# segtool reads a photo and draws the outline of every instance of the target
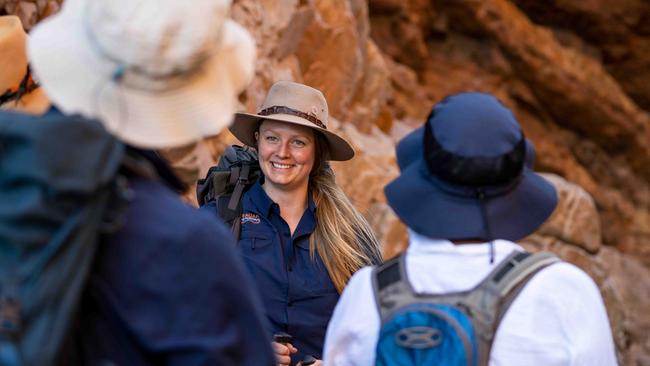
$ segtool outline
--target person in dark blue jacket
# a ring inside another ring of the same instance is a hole
[[[327,160],[345,161],[352,158],[355,152],[346,141],[327,129],[328,107],[322,92],[304,85],[290,82],[278,82],[271,88],[259,113],[255,114],[237,113],[230,131],[244,143],[257,148],[263,177],[243,195],[240,238],[238,248],[260,291],[270,325],[269,333],[288,333],[294,338],[286,344],[274,343],[278,365],[292,365],[310,355],[317,359],[321,358],[326,328],[340,293],[352,274],[365,264],[376,264],[382,260],[377,241],[368,224],[350,202],[335,181]],[[202,207],[216,213],[216,202],[212,201]]]
[[[273,365],[274,359],[260,300],[240,258],[235,252],[232,237],[224,225],[211,216],[183,204],[175,191],[179,185],[166,163],[148,149],[179,147],[217,133],[231,120],[237,97],[253,76],[255,48],[252,38],[242,27],[227,19],[230,2],[225,0],[189,2],[130,0],[94,1],[77,0],[64,2],[61,12],[40,24],[33,30],[28,49],[34,73],[53,103],[65,115],[79,113],[85,117],[96,118],[111,132],[156,170],[156,178],[134,174],[124,182],[131,193],[122,228],[103,241],[98,251],[74,326],[63,350],[61,365]],[[53,109],[42,121],[59,113]],[[76,167],[74,155],[67,170]]]

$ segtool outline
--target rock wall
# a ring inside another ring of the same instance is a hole
[[[8,0],[0,0],[0,15],[4,15],[9,14],[19,16],[25,29],[30,30],[37,22],[58,11],[63,0],[30,0],[26,1]]]
[[[493,93],[512,109],[537,149],[537,170],[549,172],[546,177],[558,188],[561,203],[551,219],[538,232],[521,242],[531,250],[551,250],[587,271],[595,279],[605,299],[620,361],[624,365],[650,365],[650,156],[650,3],[643,0],[434,0],[235,0],[232,15],[250,30],[258,43],[257,77],[241,98],[242,108],[254,112],[270,86],[277,80],[296,80],[323,90],[329,102],[334,127],[355,144],[358,154],[352,162],[335,165],[339,182],[376,229],[388,258],[405,248],[406,231],[385,203],[382,187],[398,174],[393,155],[394,142],[423,121],[433,104],[449,94],[464,91],[483,91]],[[56,8],[56,1],[0,1],[0,13],[21,13],[27,27]],[[204,170],[233,137],[225,133],[198,146],[199,159],[181,160],[179,165]]]

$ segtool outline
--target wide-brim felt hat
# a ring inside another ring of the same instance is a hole
[[[216,135],[230,123],[238,104],[237,95],[244,90],[254,75],[255,47],[253,39],[243,27],[228,18],[230,0],[167,1],[149,0],[114,0],[108,1],[66,0],[60,12],[37,25],[32,31],[28,49],[34,72],[54,104],[66,114],[79,113],[88,117],[97,118],[113,133],[126,142],[142,148],[163,148],[187,145],[204,137]]]
[[[328,144],[329,155],[326,160],[343,161],[353,158],[354,151],[351,145],[344,139],[328,129],[328,108],[326,100],[322,92],[306,85],[288,81],[281,81],[273,84],[257,114],[247,113],[236,113],[235,118],[229,129],[241,142],[249,146],[256,147],[255,134],[262,120],[269,120],[289,123],[309,127],[322,134],[325,138]]]
[[[553,186],[541,176],[532,171],[534,156],[533,146],[524,136],[513,114],[493,96],[481,93],[461,93],[447,98],[434,107],[425,125],[408,134],[397,146],[396,153],[401,175],[385,187],[385,193],[389,204],[401,220],[414,231],[431,238],[455,240],[480,240],[487,241],[498,239],[517,241],[532,233],[551,215],[557,204],[557,195]]]
[[[25,80],[29,78],[27,54],[27,44],[28,36],[25,32],[21,20],[16,16],[10,15],[0,16],[0,95],[7,95],[4,93],[11,93],[13,97]],[[6,102],[1,106],[4,108],[8,107],[17,111],[40,114],[46,111],[49,107],[49,100],[39,87],[29,92],[21,95],[20,99],[16,100],[12,99]]]

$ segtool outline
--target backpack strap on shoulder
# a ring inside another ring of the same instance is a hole
[[[532,253],[515,251],[506,257],[474,290],[469,293],[463,302],[470,310],[476,322],[477,332],[479,339],[479,365],[487,365],[494,336],[501,320],[516,297],[534,275],[544,268],[561,260],[555,254],[547,252]]]
[[[393,311],[406,304],[414,302],[415,296],[411,286],[408,282],[408,277],[405,272],[406,268],[405,264],[406,256],[406,252],[393,258],[374,268],[372,274],[372,284],[376,302],[382,323],[386,320]]]
[[[236,210],[237,207],[241,200],[244,190],[250,183],[249,178],[250,170],[251,166],[248,164],[242,164],[241,168],[239,167],[233,167],[230,179],[232,183],[233,179],[237,182],[234,182],[235,186],[228,204],[228,209],[232,210]]]
[[[512,294],[513,290],[518,286],[527,282],[531,276],[543,268],[560,260],[555,254],[548,252],[528,253],[530,252],[521,252],[510,255],[508,262],[504,261],[498,271],[493,271],[488,278],[494,288],[498,293],[501,298]]]
[[[238,205],[233,209],[228,208],[229,203],[233,201],[231,195],[223,195],[216,198],[216,208],[217,214],[230,229],[235,239],[235,241],[239,241],[239,236],[241,224],[241,216],[243,209],[243,205],[241,199],[234,202]]]

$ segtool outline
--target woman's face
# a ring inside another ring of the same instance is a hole
[[[266,120],[260,126],[259,130],[256,134],[260,166],[265,178],[265,184],[270,184],[281,190],[293,190],[306,186],[309,180],[309,176],[315,161],[315,137],[313,129],[295,124]]]

